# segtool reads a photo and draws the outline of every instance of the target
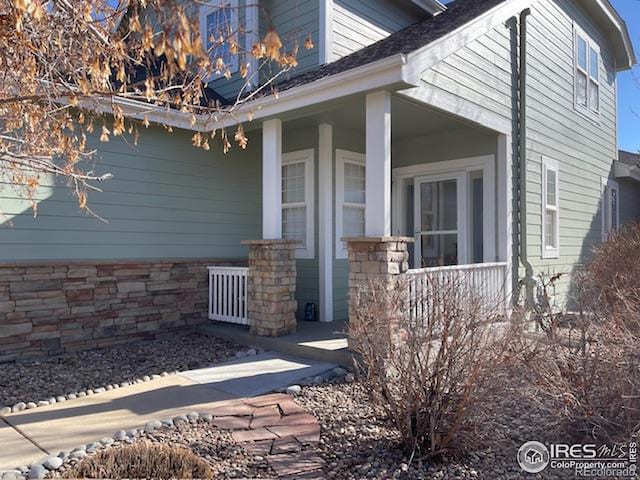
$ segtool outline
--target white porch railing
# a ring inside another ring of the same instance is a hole
[[[429,290],[434,283],[441,285],[467,289],[465,293],[478,302],[482,313],[486,315],[505,315],[508,308],[508,293],[510,289],[507,282],[508,263],[485,263],[468,265],[416,269],[407,271],[409,295],[409,303],[412,315],[419,316],[423,313],[425,299],[429,298]]]
[[[208,266],[209,278],[209,319],[245,325],[249,324],[248,316],[247,295],[247,282],[248,268],[244,267],[232,267]]]

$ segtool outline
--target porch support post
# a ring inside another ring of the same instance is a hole
[[[498,217],[497,224],[497,256],[499,261],[508,263],[507,271],[505,277],[506,301],[507,311],[510,311],[512,293],[514,284],[513,281],[513,275],[518,273],[513,271],[513,233],[512,229],[513,223],[513,205],[514,199],[513,188],[512,135],[502,134],[498,136],[497,145],[497,213]]]
[[[318,157],[319,169],[319,177],[318,181],[319,195],[319,287],[320,298],[319,315],[320,321],[327,322],[333,321],[333,132],[332,125],[322,124],[319,127],[319,153]]]
[[[263,125],[262,192],[262,207],[263,239],[282,239],[282,203],[281,199],[282,155],[282,123],[280,119],[272,119],[264,122]]]
[[[391,235],[391,97],[389,91],[380,91],[366,95],[366,196],[365,219],[365,235],[371,237],[387,237]]]

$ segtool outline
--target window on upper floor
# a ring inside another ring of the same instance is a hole
[[[606,241],[610,234],[612,232],[618,229],[619,225],[619,200],[618,196],[619,188],[617,182],[603,177],[602,182],[602,209],[603,213],[602,218],[602,240]]]
[[[557,163],[549,159],[543,158],[542,167],[542,258],[558,258],[560,238],[559,231],[559,216],[560,212],[559,199],[559,168]]]
[[[574,27],[574,84],[575,96],[574,100],[575,108],[582,113],[594,118],[598,117],[600,110],[600,49],[598,45],[578,27]]]
[[[200,6],[199,16],[200,22],[200,31],[203,38],[203,45],[209,54],[215,68],[219,70],[213,78],[224,75],[227,71],[232,74],[238,71],[238,55],[233,53],[229,39],[237,40],[238,32],[238,0],[211,0],[209,4]]]
[[[314,153],[313,149],[284,154],[282,162],[282,238],[290,240],[296,240],[300,242],[297,248],[297,258],[314,258],[315,254],[314,249],[314,169],[313,165]]]

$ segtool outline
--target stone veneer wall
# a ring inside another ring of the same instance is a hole
[[[208,319],[208,265],[246,265],[246,260],[208,260],[112,262],[88,262],[68,264],[45,264],[0,266],[0,362],[42,356],[46,356],[152,338],[180,329],[190,328]]]

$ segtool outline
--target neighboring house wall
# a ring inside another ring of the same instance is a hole
[[[418,21],[425,16],[425,12],[410,6],[408,2],[401,2],[397,0],[378,0],[374,2],[367,0],[333,0],[332,39],[332,60],[336,60],[386,37],[393,33]]]
[[[632,222],[640,222],[640,183],[636,181],[628,179],[618,179],[619,191],[619,217],[620,225]]]

